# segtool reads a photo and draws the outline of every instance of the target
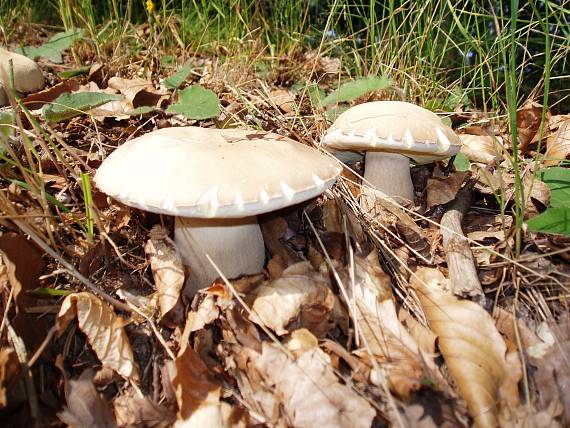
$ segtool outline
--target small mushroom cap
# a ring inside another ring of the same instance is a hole
[[[314,149],[280,135],[272,133],[233,129],[220,130],[195,127],[178,127],[161,129],[131,140],[119,147],[101,165],[95,176],[96,185],[104,192],[127,205],[153,212],[186,217],[205,218],[237,218],[256,215],[301,202],[321,194],[333,184],[341,170],[340,163]]]
[[[44,79],[41,70],[35,61],[23,55],[0,48],[0,77],[4,75],[8,80],[10,76],[9,60],[12,60],[14,75],[14,86],[17,91],[25,93],[34,92],[40,90],[44,87]],[[2,79],[0,78],[0,86],[2,86]]]
[[[457,153],[461,146],[459,138],[451,128],[444,124],[438,116],[428,110],[413,104],[399,101],[379,101],[360,104],[350,108],[339,116],[323,138],[324,145],[332,149],[362,151],[381,151],[401,154],[409,157],[418,163],[427,162],[448,157]]]

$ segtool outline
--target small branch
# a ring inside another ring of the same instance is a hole
[[[473,182],[468,182],[458,193],[455,200],[450,207],[444,214],[441,220],[441,232],[443,239],[443,245],[449,271],[449,276],[453,294],[463,297],[473,297],[479,304],[484,304],[484,293],[478,277],[474,259],[469,243],[463,233],[461,225],[463,217],[468,210],[471,204]]]

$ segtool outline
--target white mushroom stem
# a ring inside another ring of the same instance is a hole
[[[233,278],[243,274],[253,274],[261,271],[264,264],[265,254],[263,238],[256,217],[222,219],[207,219],[176,217],[175,230],[175,242],[180,252],[184,265],[190,267],[191,271],[185,287],[185,294],[192,297],[198,290],[209,286],[219,275],[205,255],[208,254],[224,275],[228,278]]]
[[[408,157],[398,154],[388,153],[377,151],[368,151],[365,156],[365,174],[364,172],[365,185],[368,185],[394,198],[403,198],[413,202],[414,198],[414,189],[410,174],[410,166]],[[368,202],[372,202],[376,197],[373,192],[368,191],[364,191],[361,206],[366,209],[372,206]]]

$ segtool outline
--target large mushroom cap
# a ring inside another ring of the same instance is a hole
[[[237,218],[255,215],[288,206],[317,196],[333,184],[341,169],[339,163],[314,149],[280,135],[272,133],[233,129],[223,130],[194,127],[164,128],[128,141],[112,153],[101,165],[95,177],[96,184],[104,192],[127,205],[153,212],[186,217],[209,218]]]
[[[350,108],[338,117],[324,137],[322,142],[327,146],[334,149],[358,151],[381,151],[405,155],[417,162],[427,162],[451,156],[457,153],[460,149],[460,140],[451,128],[445,125],[438,116],[426,109],[410,103],[395,101],[379,101],[360,104]]]
[[[10,74],[9,60],[12,60],[14,73],[14,86],[17,91],[25,93],[38,91],[42,89],[44,85],[43,75],[39,67],[36,62],[25,56],[17,53],[11,52],[0,47],[0,66],[1,72],[0,76],[5,75],[8,79]],[[0,78],[0,87],[2,86],[2,82]]]

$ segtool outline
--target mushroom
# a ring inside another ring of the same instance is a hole
[[[265,257],[263,240],[256,215],[298,203],[319,195],[333,184],[342,168],[338,162],[314,149],[280,135],[272,133],[233,129],[218,130],[190,126],[160,129],[129,141],[117,149],[102,163],[95,176],[95,183],[101,190],[124,204],[156,213],[175,215],[175,242],[185,265],[192,269],[187,282],[186,293],[192,295],[198,290],[209,285],[219,275],[206,258],[206,252],[225,275],[231,278],[243,274],[257,273],[263,268]]]
[[[9,61],[12,60],[14,76],[14,87],[19,92],[25,93],[34,92],[42,89],[44,85],[43,75],[38,65],[32,60],[27,57],[17,53],[12,52],[0,47],[0,106],[7,104],[7,98],[2,83],[5,78],[9,80],[10,72]]]
[[[410,173],[409,158],[416,163],[427,163],[454,155],[460,150],[460,142],[458,136],[431,111],[409,103],[397,101],[379,101],[360,104],[348,109],[337,118],[323,138],[324,145],[336,150],[366,151],[364,179],[374,187],[389,196],[402,198],[413,201],[414,193]],[[362,198],[364,207],[368,197]]]

